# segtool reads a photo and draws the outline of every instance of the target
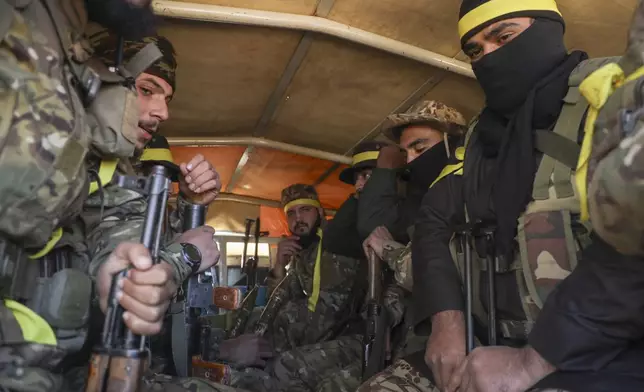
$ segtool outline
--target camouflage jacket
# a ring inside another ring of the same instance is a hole
[[[394,273],[394,277],[397,284],[411,293],[413,284],[411,258],[411,241],[406,246],[400,243],[394,241],[390,241],[384,245],[383,260]]]
[[[100,190],[90,195],[85,204],[84,211],[82,217],[86,226],[88,247],[90,251],[90,256],[89,275],[95,278],[102,263],[106,261],[113,250],[122,242],[140,242],[142,227],[147,206],[146,197],[134,191],[122,188],[114,184],[108,184]],[[179,196],[178,207],[169,215],[169,226],[165,231],[165,242],[168,246],[162,248],[160,252],[161,259],[171,264],[174,270],[177,282],[182,283],[191,273],[191,269],[183,261],[180,254],[180,244],[172,244],[171,240],[181,231],[181,214],[185,200]],[[128,163],[119,165],[117,173],[134,173],[132,167]]]
[[[86,197],[87,181],[86,156],[89,150],[91,130],[80,92],[73,88],[71,68],[66,58],[68,36],[76,36],[64,17],[54,22],[52,15],[62,15],[57,2],[49,2],[48,7],[42,1],[1,1],[0,6],[0,148],[0,160],[3,172],[0,187],[0,203],[3,209],[0,231],[0,242],[8,240],[25,248],[32,257],[47,255],[51,243],[60,235],[57,246],[69,245],[81,259],[80,263],[71,262],[76,269],[67,269],[68,274],[58,274],[57,282],[69,281],[61,277],[84,278],[78,271],[84,267],[82,260],[85,253],[83,228],[74,224]],[[66,389],[61,376],[48,371],[58,366],[72,344],[66,345],[65,337],[56,334],[60,330],[73,330],[67,337],[74,338],[82,335],[82,317],[75,317],[88,306],[81,288],[92,289],[75,278],[74,286],[66,285],[54,295],[42,294],[49,279],[40,279],[40,261],[17,257],[12,261],[21,265],[4,265],[3,272],[16,273],[16,286],[30,296],[11,293],[0,302],[0,329],[4,330],[0,359],[0,390],[54,392]],[[37,334],[25,333],[24,323],[17,323],[17,314],[28,315],[28,324]],[[31,317],[49,305],[62,313]],[[70,290],[75,293],[75,300],[68,302]],[[56,228],[70,226],[66,231],[59,232]],[[64,312],[71,309],[74,313],[70,315]]]
[[[263,315],[274,319],[269,328],[269,334],[277,351],[283,351],[304,345],[325,341],[333,338],[346,330],[348,322],[356,316],[358,308],[364,297],[364,285],[360,284],[366,274],[360,272],[364,269],[364,263],[360,260],[335,254],[323,249],[320,261],[320,286],[319,297],[314,312],[310,312],[308,308],[309,297],[313,291],[315,262],[319,245],[317,239],[308,247],[299,252],[291,263],[292,270],[283,279],[287,280],[271,295],[283,297],[282,305],[271,315]],[[269,292],[274,289],[278,282],[272,273],[268,280]]]

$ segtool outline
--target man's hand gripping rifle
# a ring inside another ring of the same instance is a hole
[[[145,336],[136,335],[128,329],[122,318],[124,311],[117,298],[119,281],[127,275],[128,268],[114,275],[111,286],[100,345],[95,349],[91,360],[88,381],[86,385],[86,392],[138,392],[148,359],[145,340]],[[159,251],[162,237],[163,221],[166,211],[171,186],[170,175],[172,168],[168,169],[167,165],[154,165],[148,177],[117,176],[116,180],[119,186],[137,191],[147,197],[147,207],[141,240],[144,246],[149,250],[152,261],[156,265],[159,261]]]

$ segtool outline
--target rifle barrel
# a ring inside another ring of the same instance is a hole
[[[470,236],[469,232],[463,232],[461,238],[461,244],[464,255],[464,270],[465,280],[466,302],[466,311],[465,315],[466,323],[466,352],[469,354],[474,348],[474,341],[473,298],[473,286],[472,263]]]

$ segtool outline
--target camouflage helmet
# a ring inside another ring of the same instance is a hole
[[[413,125],[426,125],[448,135],[462,135],[466,129],[467,123],[464,116],[457,110],[440,102],[431,100],[418,102],[411,107],[404,113],[393,114],[387,117],[382,126],[382,131],[385,136],[396,143],[399,143],[402,132],[406,127]]]
[[[166,38],[157,34],[156,36],[149,36],[136,41],[128,40],[124,40],[123,55],[123,63],[127,63],[133,57],[146,46],[150,43],[155,44],[162,53],[162,57],[145,70],[144,72],[162,78],[172,87],[173,91],[176,89],[176,71],[177,67],[176,54],[172,43]],[[116,61],[116,53],[118,46],[118,37],[106,30],[102,30],[90,36],[90,42],[94,51],[95,56],[99,58],[108,66],[113,66]]]
[[[321,205],[317,192],[313,186],[304,184],[298,184],[294,184],[282,190],[281,199],[281,205],[285,213],[287,212],[289,208],[299,205],[310,205],[319,208]]]
[[[346,168],[340,173],[339,177],[342,182],[352,185],[355,184],[355,173],[365,169],[372,169],[376,167],[377,162],[380,151],[386,144],[381,142],[368,141],[360,144],[354,149],[352,156],[352,164],[350,167]]]

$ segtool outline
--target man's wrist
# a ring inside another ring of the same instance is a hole
[[[160,257],[161,260],[170,264],[174,272],[174,278],[176,283],[180,285],[192,274],[192,269],[184,262],[182,254],[183,248],[180,242],[174,242],[165,247],[161,252]]]
[[[442,311],[433,315],[431,319],[432,325],[438,328],[449,328],[460,327],[464,328],[464,313],[459,310],[445,310],[447,311]]]
[[[279,279],[283,278],[286,274],[286,267],[281,264],[276,264],[269,272],[273,278]]]
[[[546,360],[533,348],[529,346],[527,346],[521,349],[522,355],[522,360],[524,364],[524,367],[528,373],[531,379],[537,381],[548,375],[557,369]]]

